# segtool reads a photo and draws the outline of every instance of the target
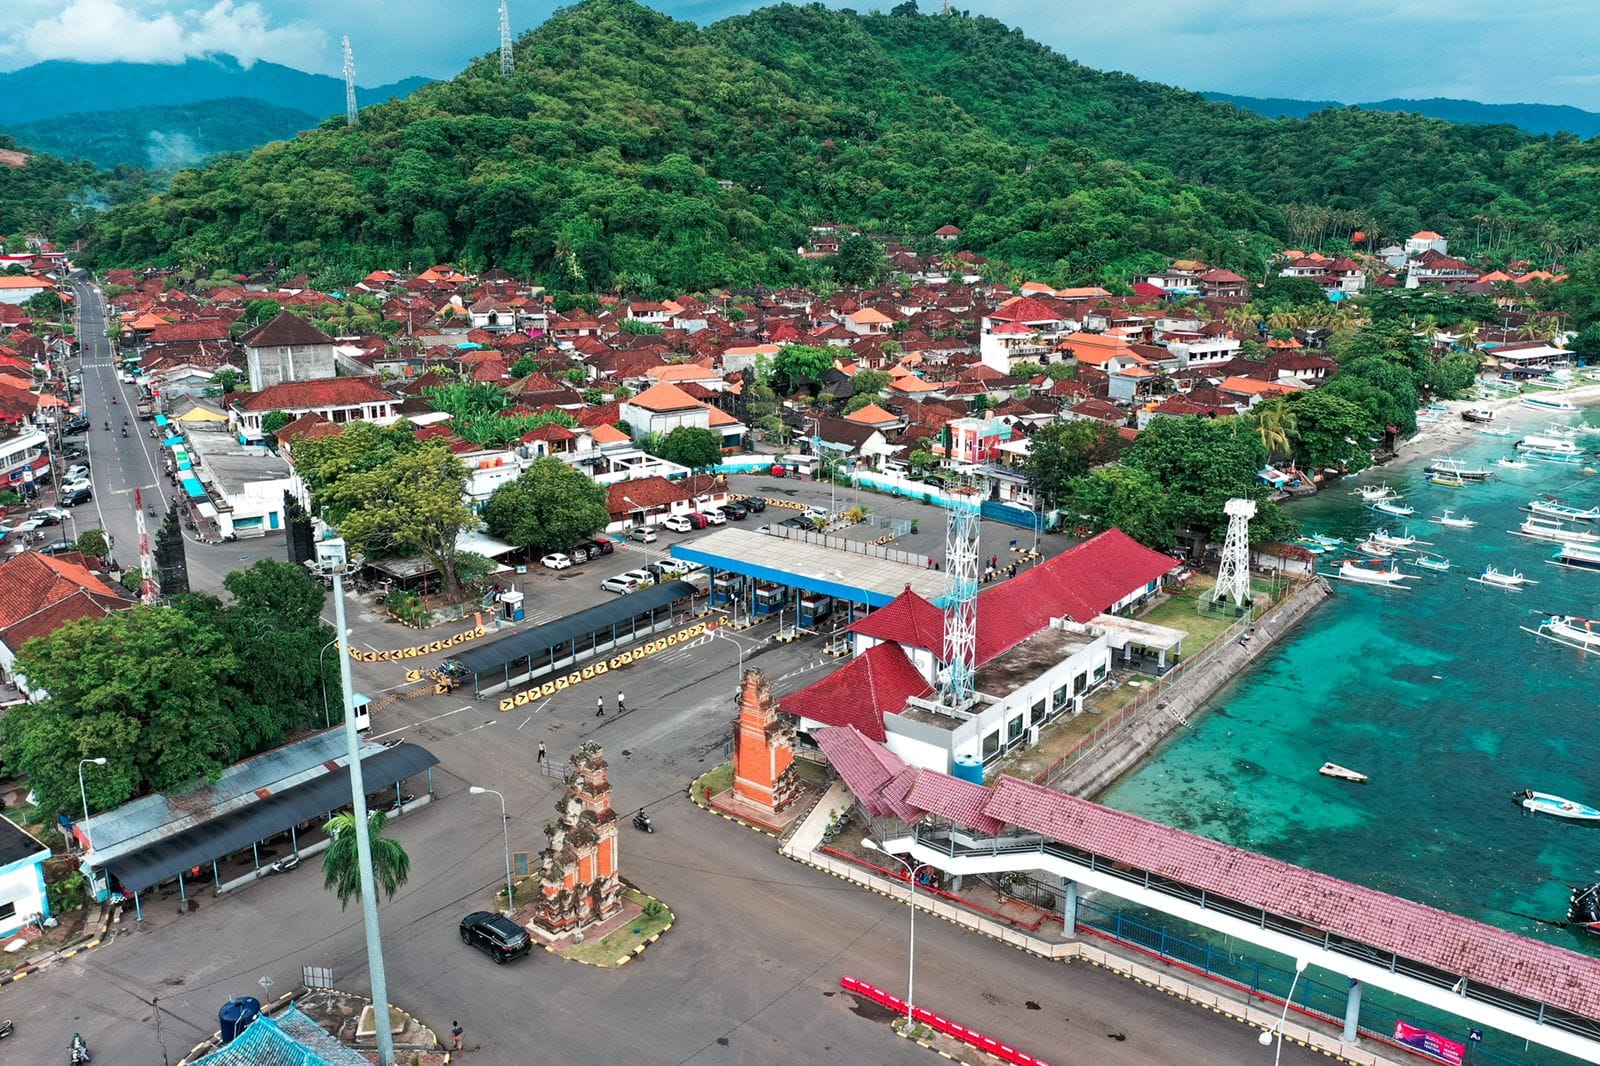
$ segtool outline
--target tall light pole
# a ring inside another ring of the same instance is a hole
[[[328,649],[339,643],[337,636],[334,640],[329,642],[319,651],[318,668],[319,682],[321,686],[322,700],[324,708],[325,728],[331,727],[331,721],[327,696],[325,678],[323,674],[323,656]],[[353,631],[349,629],[344,630],[347,637]]]
[[[317,544],[318,558],[332,571],[337,638],[341,671],[341,695],[347,746],[365,936],[375,1016],[374,1023],[379,1066],[394,1066],[394,1052],[380,935],[378,909],[364,782],[360,758],[360,740],[353,711],[353,685],[346,638],[348,633],[343,592],[343,577],[347,559],[345,543],[336,537]]]
[[[914,969],[915,923],[916,906],[915,901],[916,875],[919,870],[930,867],[931,863],[914,864],[910,861],[887,852],[875,841],[870,838],[863,838],[861,842],[863,847],[887,856],[900,864],[907,870],[910,887],[910,930],[908,952],[908,987],[906,1020],[908,1024],[914,1024]]]
[[[738,655],[738,674],[742,680],[743,675],[743,666],[744,648],[742,644],[730,634],[726,633],[721,627],[714,627],[712,630],[713,635],[735,644]]]
[[[1263,1047],[1272,1045],[1276,1034],[1277,1048],[1274,1058],[1275,1066],[1280,1062],[1283,1040],[1283,1028],[1286,1023],[1287,1013],[1292,1003],[1292,997],[1299,978],[1308,965],[1307,960],[1297,959],[1295,965],[1295,974],[1285,1001],[1283,1011],[1279,1021],[1274,1028],[1262,1031],[1257,1040]]]
[[[103,766],[109,761],[104,757],[95,757],[97,758],[79,759],[78,772],[80,787],[80,795],[82,800],[85,822],[89,817],[89,810],[86,795],[86,789],[84,777],[84,766],[88,764]]]
[[[505,845],[505,869],[509,911],[515,914],[514,890],[512,876],[508,829],[509,820],[503,795],[498,791],[477,786],[469,786],[469,793],[474,795],[487,794],[493,794],[499,799],[502,810],[502,821],[503,837]]]

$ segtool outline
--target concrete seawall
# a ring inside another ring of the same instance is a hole
[[[1175,730],[1201,712],[1212,697],[1333,593],[1322,578],[1311,578],[1255,622],[1251,639],[1245,644],[1234,641],[1217,651],[1209,660],[1162,691],[1158,698],[1129,717],[1117,732],[1107,738],[1048,784],[1057,790],[1091,798],[1105,791],[1134,767]]]

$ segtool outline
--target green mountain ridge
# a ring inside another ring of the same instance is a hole
[[[1569,106],[1531,103],[1495,104],[1456,98],[1434,98],[1418,99],[1396,98],[1351,104],[1327,100],[1243,96],[1209,91],[1202,94],[1209,100],[1228,103],[1265,117],[1305,118],[1319,111],[1352,107],[1368,111],[1405,112],[1459,124],[1478,125],[1510,125],[1535,136],[1569,134],[1586,139],[1600,136],[1600,113]]]
[[[306,112],[244,97],[209,100],[179,105],[153,105],[95,112],[76,112],[7,128],[15,140],[37,151],[69,159],[84,159],[100,167],[135,166],[164,170],[194,164],[215,154],[245,151],[317,126],[318,118]]]
[[[1430,227],[1457,237],[1487,218],[1556,249],[1600,234],[1600,142],[1533,138],[1504,127],[1463,127],[1410,115],[1335,110],[1303,120],[1268,120],[1178,89],[1085,68],[988,17],[865,14],[781,4],[700,29],[626,0],[584,0],[520,38],[514,77],[501,79],[494,56],[482,56],[453,80],[424,86],[408,98],[365,108],[357,129],[334,124],[176,178],[169,193],[99,218],[90,250],[100,264],[176,263],[198,270],[292,266],[336,284],[381,265],[451,259],[532,274],[557,289],[677,290],[815,278],[818,266],[794,254],[810,224],[826,218],[917,241],[948,222],[962,226],[966,246],[1058,283],[1118,279],[1173,254],[1256,271],[1277,240],[1309,240],[1337,217],[1340,226],[1396,235]]]

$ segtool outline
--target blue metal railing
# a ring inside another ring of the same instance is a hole
[[[1293,971],[1181,935],[1124,910],[1105,907],[1091,901],[1079,900],[1078,924],[1119,942],[1126,943],[1228,983],[1257,996],[1281,1004],[1293,988],[1293,1004],[1297,1008],[1336,1024],[1343,1024],[1347,991],[1303,976],[1297,982]],[[1467,1044],[1467,1034],[1440,1029],[1436,1024],[1419,1022],[1415,1015],[1407,1016],[1369,996],[1361,1005],[1360,1031],[1391,1043],[1397,1021],[1427,1028]],[[1513,1056],[1480,1043],[1470,1044],[1466,1062],[1475,1066],[1536,1066],[1577,1061],[1558,1053],[1538,1060]],[[1509,1041],[1515,1038],[1490,1031],[1484,1037]],[[1437,1061],[1419,1054],[1418,1058]]]

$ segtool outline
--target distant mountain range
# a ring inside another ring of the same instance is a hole
[[[267,62],[258,62],[245,69],[233,57],[224,55],[206,59],[191,59],[182,64],[88,63],[60,60],[48,61],[0,75],[0,125],[8,127],[74,113],[99,110],[98,106],[112,101],[124,108],[183,105],[224,98],[251,98],[318,117],[342,113],[345,104],[343,79],[306,72]],[[390,84],[357,90],[358,103],[365,105],[408,95],[429,79],[414,77]]]
[[[1216,92],[1204,92],[1206,99],[1228,103],[1269,118],[1303,118],[1326,109],[1353,106],[1370,111],[1405,112],[1467,125],[1510,125],[1537,136],[1568,132],[1584,139],[1600,136],[1600,114],[1564,105],[1528,104],[1491,104],[1451,98],[1409,99],[1392,99],[1349,105],[1336,101],[1249,97]]]
[[[19,144],[66,159],[85,159],[104,169],[128,164],[164,170],[192,165],[219,153],[246,151],[315,127],[321,120],[308,112],[282,107],[258,99],[233,97],[180,105],[154,105],[110,111],[78,112],[6,127]]]

